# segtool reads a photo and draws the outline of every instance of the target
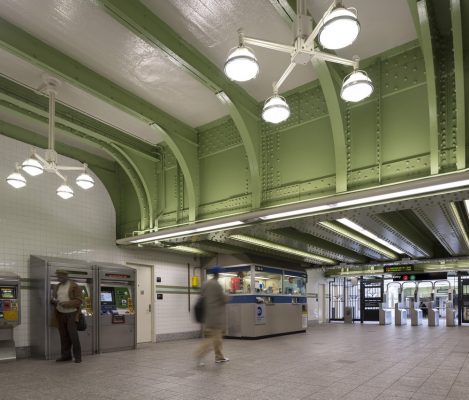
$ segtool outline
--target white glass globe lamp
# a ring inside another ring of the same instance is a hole
[[[76,184],[80,187],[85,190],[92,188],[94,185],[94,180],[90,175],[85,172],[85,173],[80,174],[76,179]]]
[[[290,110],[288,105],[284,97],[275,94],[267,99],[264,105],[262,113],[262,117],[265,121],[270,123],[277,124],[287,120],[290,115]]]
[[[230,52],[225,63],[224,70],[227,77],[231,80],[241,82],[247,81],[256,78],[259,72],[259,66],[254,53],[250,48],[241,45],[233,49]]]
[[[63,199],[68,199],[72,197],[73,197],[74,193],[71,187],[65,183],[58,187],[57,192],[56,190],[57,195]]]
[[[26,186],[26,180],[22,174],[17,170],[17,171],[9,175],[6,179],[7,183],[16,189],[21,188]]]
[[[43,173],[43,167],[41,163],[39,161],[32,157],[30,157],[22,163],[22,169],[27,173],[32,176],[36,176],[39,175]]]
[[[347,9],[341,6],[338,6],[331,11],[330,14],[325,17],[323,24],[318,36],[320,44],[325,48],[335,50],[343,48],[348,46],[354,42],[358,35],[360,30],[360,25],[358,19],[356,10],[352,8]]]
[[[344,101],[351,102],[358,102],[370,96],[373,92],[374,88],[371,80],[365,72],[361,70],[356,70],[347,76],[346,76],[342,85],[341,93],[341,97]]]

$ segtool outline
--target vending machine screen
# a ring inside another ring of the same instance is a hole
[[[110,291],[101,291],[100,298],[101,303],[108,304],[112,304],[114,303],[113,298],[113,293]]]
[[[15,299],[16,297],[16,288],[12,287],[0,287],[0,299]]]

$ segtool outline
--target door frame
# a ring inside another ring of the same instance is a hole
[[[150,285],[151,295],[151,343],[156,343],[155,312],[155,299],[156,301],[155,294],[154,286],[155,278],[155,264],[148,264],[140,262],[126,262],[126,265],[136,270],[137,279],[136,280],[136,287],[137,289],[138,277],[138,272],[137,267],[143,267],[151,269],[151,281]],[[137,295],[137,293],[134,294]],[[137,316],[138,319],[138,313]]]

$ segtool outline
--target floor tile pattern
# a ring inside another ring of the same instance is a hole
[[[327,324],[309,328],[307,334],[297,334],[253,341],[225,340],[225,353],[232,361],[216,365],[212,357],[207,357],[205,367],[198,368],[192,355],[200,339],[139,345],[138,350],[104,354],[84,357],[82,364],[37,360],[23,360],[0,363],[0,399],[68,400],[103,399],[196,400],[200,399],[215,400],[316,400],[355,399],[359,400],[412,399],[432,400],[449,399],[469,400],[469,327],[458,327],[394,326]]]

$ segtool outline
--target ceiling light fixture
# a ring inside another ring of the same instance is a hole
[[[362,197],[336,202],[332,197],[329,204],[312,207],[300,208],[294,210],[281,212],[260,216],[259,219],[264,220],[273,220],[302,215],[309,214],[326,210],[330,210],[354,206],[377,203],[383,201],[404,198],[409,198],[412,196],[440,192],[460,188],[462,188],[469,185],[469,179],[462,179],[450,182],[430,185],[403,190],[396,190],[392,184],[389,188],[390,192],[382,194]],[[353,191],[348,194],[353,196]]]
[[[238,226],[245,223],[241,221],[232,221],[230,222],[224,223],[199,227],[196,227],[192,229],[188,229],[174,232],[170,233],[161,233],[130,241],[130,243],[142,243],[152,241],[172,238],[181,237],[204,232],[220,229],[233,227]]]
[[[397,260],[398,258],[395,253],[391,252],[386,248],[376,243],[356,234],[345,228],[342,224],[330,221],[323,221],[318,223],[318,224],[335,233],[341,236],[345,237],[354,241],[361,245],[373,250],[393,260]]]
[[[238,234],[234,235],[230,235],[229,239],[235,240],[262,247],[289,254],[295,255],[316,263],[319,262],[323,264],[329,264],[331,265],[336,264],[336,261],[332,259],[315,254],[310,253],[298,250],[291,247],[286,246],[272,242],[246,235]]]
[[[21,164],[16,163],[16,171],[9,175],[6,179],[7,183],[16,188],[21,188],[26,186],[26,180],[19,170],[22,170],[31,176],[37,176],[45,172],[54,173],[63,180],[63,184],[59,186],[56,192],[59,197],[66,199],[73,197],[74,193],[73,189],[67,184],[67,178],[59,171],[83,171],[76,179],[76,184],[83,189],[86,190],[94,186],[94,179],[87,173],[87,163],[80,167],[72,166],[62,166],[57,163],[58,155],[55,149],[55,100],[60,81],[50,76],[44,76],[44,83],[40,89],[45,91],[49,98],[49,116],[48,147],[43,158],[33,149],[30,157]]]
[[[346,226],[372,239],[388,248],[397,253],[402,255],[406,253],[402,251],[402,250],[380,238],[376,235],[361,226],[346,218],[340,218],[342,219],[337,219],[337,221]]]
[[[351,60],[339,57],[333,54],[321,51],[314,44],[316,37],[323,48],[334,50],[343,48],[353,43],[358,35],[360,28],[356,9],[343,7],[341,0],[335,0],[325,13],[313,30],[312,27],[312,18],[306,13],[306,0],[297,0],[297,6],[296,19],[294,27],[295,36],[293,45],[286,45],[244,36],[243,30],[239,30],[239,46],[230,50],[224,69],[225,73],[229,79],[242,82],[256,78],[259,72],[259,67],[255,54],[246,44],[262,47],[290,54],[291,62],[278,81],[273,83],[273,96],[266,100],[262,113],[262,118],[267,122],[276,124],[285,121],[290,115],[290,109],[285,99],[278,94],[279,88],[298,64],[305,65],[315,58],[321,60],[332,62],[353,67],[353,72],[345,77],[342,85],[341,94],[342,99],[349,102],[358,102],[370,96],[373,91],[373,85],[370,79],[364,71],[359,70],[359,58],[355,57]]]

